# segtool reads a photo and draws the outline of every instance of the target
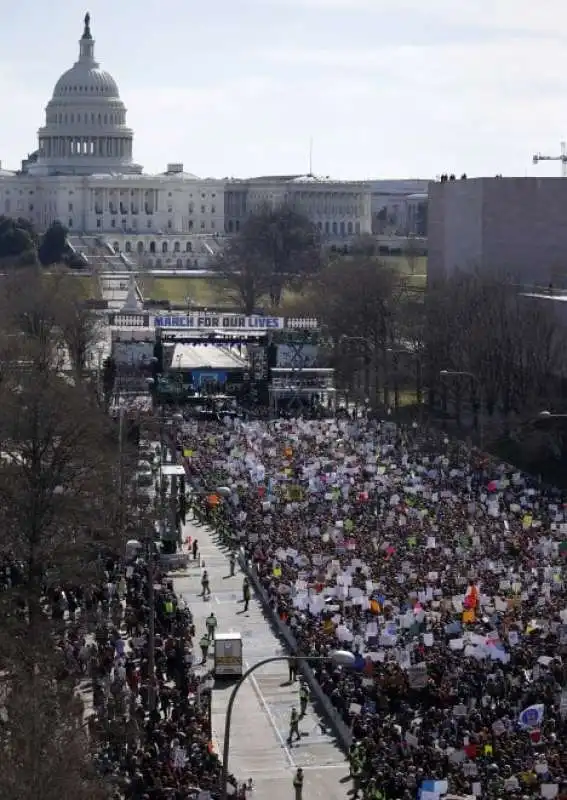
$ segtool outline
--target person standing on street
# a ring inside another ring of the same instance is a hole
[[[251,595],[249,582],[247,577],[245,577],[243,583],[243,594],[244,612],[248,611],[250,599],[250,595]]]
[[[298,667],[296,658],[292,655],[288,660],[288,664],[289,684],[294,683],[297,679],[297,675]]]
[[[309,691],[307,687],[303,681],[300,687],[299,695],[300,701],[300,718],[305,717],[309,700]]]
[[[294,777],[293,781],[293,785],[295,793],[295,800],[303,800],[302,791],[303,793],[303,787],[304,777],[302,768],[298,768]]]
[[[291,746],[293,742],[293,738],[295,735],[297,741],[301,741],[301,735],[299,729],[299,716],[296,708],[294,706],[291,710],[290,723],[289,733],[287,741],[288,745]]]
[[[204,600],[209,599],[211,594],[210,590],[209,577],[206,569],[205,571],[204,569],[201,580],[202,590],[202,595]]]
[[[192,550],[193,560],[196,561],[198,557],[198,550],[199,552],[198,544],[198,540],[194,539],[192,543]]]
[[[209,641],[214,640],[215,631],[218,623],[218,621],[213,611],[207,618],[206,621],[206,625],[207,633]]]
[[[236,561],[236,556],[234,551],[232,551],[230,555],[230,561],[229,559],[230,569],[230,577],[234,577],[235,573]]]
[[[200,642],[199,642],[202,654],[202,664],[205,664],[207,660],[210,643],[210,639],[207,633],[201,635]]]

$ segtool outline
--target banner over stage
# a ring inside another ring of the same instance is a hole
[[[230,330],[282,330],[285,326],[285,318],[258,316],[247,316],[226,314],[222,315],[214,315],[205,314],[201,315],[191,315],[157,316],[154,323],[156,327],[165,328],[206,329],[215,330],[219,329]]]

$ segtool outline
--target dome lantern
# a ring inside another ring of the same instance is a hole
[[[84,28],[79,44],[79,58],[72,67],[61,75],[54,88],[53,95],[46,108],[45,125],[38,132],[39,145],[37,161],[29,166],[29,174],[68,174],[75,175],[141,173],[141,167],[132,161],[133,132],[126,124],[126,109],[120,97],[117,83],[112,76],[101,68],[94,56],[94,41],[90,25],[91,19],[88,11],[84,18]]]
[[[82,37],[80,41],[80,48],[79,61],[86,62],[90,62],[94,63],[94,40],[93,40],[90,28],[90,14],[87,12],[84,19],[84,29]]]

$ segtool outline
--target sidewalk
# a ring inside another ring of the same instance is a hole
[[[240,688],[233,715],[229,769],[240,780],[253,779],[256,790],[254,795],[257,800],[289,800],[294,797],[292,782],[297,766],[305,770],[304,795],[305,799],[345,800],[349,795],[348,767],[343,752],[335,745],[332,735],[322,732],[319,719],[310,707],[300,726],[302,741],[290,748],[286,744],[291,706],[299,707],[298,684],[289,686],[287,664],[282,661],[262,667]],[[237,570],[235,577],[229,577],[229,559],[217,544],[211,530],[190,522],[184,526],[183,539],[189,536],[198,540],[202,566],[193,563],[182,573],[171,573],[175,590],[188,604],[194,617],[197,638],[205,631],[205,618],[213,611],[218,619],[218,633],[241,632],[243,639],[245,667],[249,666],[265,658],[283,653],[281,646],[264,617],[260,605],[253,596],[248,613],[244,613],[240,603],[243,575]],[[213,689],[213,733],[218,751],[222,755],[225,715],[231,688],[223,686]],[[205,602],[201,596],[201,568],[206,568],[210,577],[211,599]],[[213,667],[211,658],[207,667]]]

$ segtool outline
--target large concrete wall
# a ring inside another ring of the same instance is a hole
[[[475,269],[482,262],[483,220],[483,188],[482,181],[469,179],[442,183],[431,183],[429,189],[428,279],[432,282],[449,275],[456,269]]]
[[[554,286],[567,288],[567,180],[560,178],[482,178],[442,183],[431,183],[429,193],[429,250],[428,271],[431,282],[458,269],[465,270],[476,268],[489,273],[504,273],[526,285],[546,285],[552,282]]]

